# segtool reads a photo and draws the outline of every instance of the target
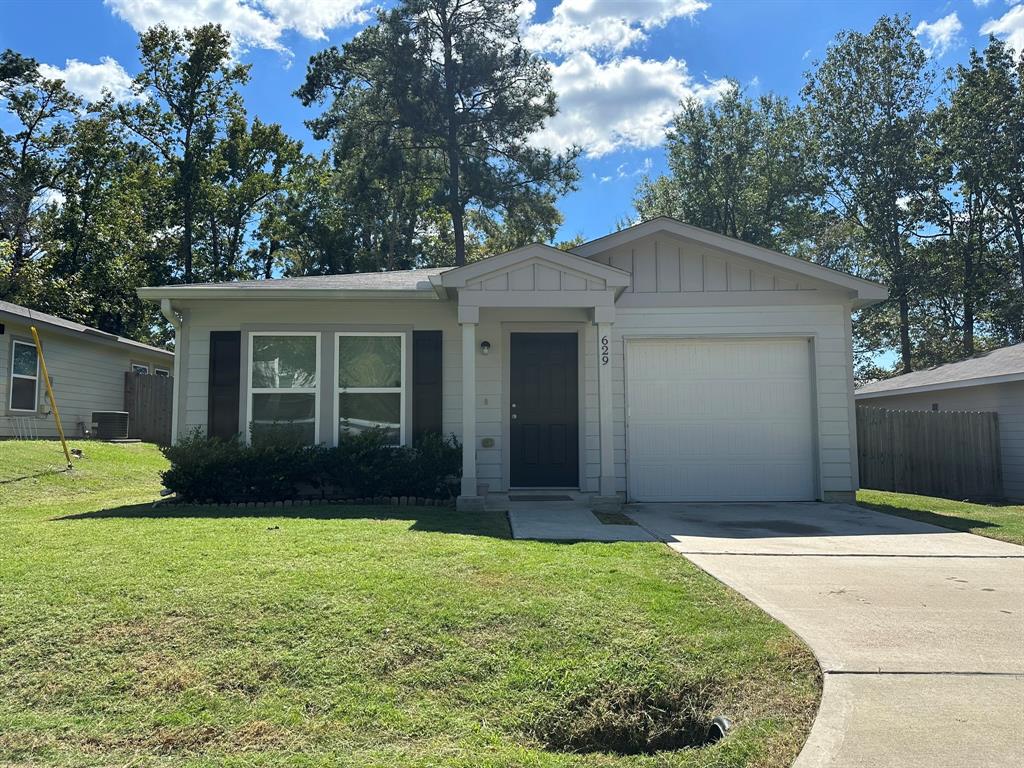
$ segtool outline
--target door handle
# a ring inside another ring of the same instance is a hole
[[[516,420],[517,418],[517,414],[512,413],[511,418],[512,420]]]

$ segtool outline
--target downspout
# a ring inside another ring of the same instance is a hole
[[[181,338],[182,320],[173,309],[170,299],[164,298],[160,300],[160,308],[162,313],[172,325],[175,331],[175,349],[173,367],[173,376],[171,441],[172,445],[176,443],[178,438],[179,398],[181,354]]]

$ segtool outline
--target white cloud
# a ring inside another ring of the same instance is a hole
[[[980,29],[980,33],[984,35],[990,34],[1005,38],[1009,46],[1019,54],[1024,52],[1024,4],[1017,4],[999,19],[989,19]]]
[[[178,29],[197,26],[207,23],[218,23],[231,33],[235,43],[243,47],[255,47],[290,53],[281,41],[282,35],[290,29],[309,39],[326,39],[326,31],[341,26],[364,22],[370,17],[367,8],[371,0],[104,0],[105,4],[118,16],[140,32],[159,23]]]
[[[563,0],[554,8],[551,20],[526,26],[523,40],[532,49],[565,55],[580,51],[608,51],[618,53],[645,40],[649,31],[664,26],[675,18],[691,18],[699,12],[708,8],[710,4],[704,0]],[[536,7],[531,0],[527,0],[519,7],[522,19],[524,6]]]
[[[588,156],[598,157],[623,148],[649,148],[659,145],[664,138],[666,128],[677,109],[680,100],[692,96],[707,100],[714,100],[729,86],[725,79],[696,84],[683,61],[673,58],[661,61],[627,57],[599,63],[589,53],[579,52],[552,66],[552,85],[558,96],[559,112],[536,137],[536,143],[560,151],[573,144],[583,147]]]
[[[914,36],[923,37],[926,43],[926,50],[929,56],[941,57],[956,43],[958,35],[962,30],[962,25],[955,11],[931,23],[922,21],[914,29]]]
[[[109,92],[116,101],[129,101],[133,99],[132,86],[132,78],[116,60],[110,57],[102,57],[99,64],[92,64],[75,59],[66,59],[64,69],[47,64],[39,64],[39,72],[43,77],[53,80],[63,80],[69,90],[89,101],[96,101],[103,97],[104,92]]]
[[[974,6],[978,8],[987,6],[991,0],[972,0]]]

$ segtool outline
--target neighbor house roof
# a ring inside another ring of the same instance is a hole
[[[154,353],[173,360],[173,352],[152,346],[52,315],[0,300],[0,322],[5,319],[9,322],[16,320],[57,330],[66,334],[79,335],[89,341],[118,344]]]
[[[962,361],[942,365],[867,384],[856,391],[856,398],[863,399],[888,395],[905,394],[1024,380],[1024,343],[990,351]]]

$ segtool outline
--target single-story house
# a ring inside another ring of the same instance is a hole
[[[525,489],[566,489],[593,495],[595,506],[631,501],[852,500],[857,482],[850,312],[886,298],[885,286],[665,218],[657,218],[565,251],[538,243],[460,267],[138,289],[140,297],[157,301],[178,332],[174,428],[179,436],[197,429],[223,437],[288,424],[303,431],[309,443],[335,444],[344,433],[382,424],[402,445],[427,429],[456,434],[464,444],[461,507],[481,508],[483,493]]]
[[[0,302],[0,437],[57,437],[57,432],[30,327],[35,326],[40,336],[46,363],[65,433],[69,437],[81,437],[90,428],[93,412],[125,410],[125,371],[168,377],[173,369],[174,353],[8,302]]]
[[[1024,500],[1024,343],[989,351],[968,359],[902,375],[864,385],[856,391],[856,401],[860,405],[896,410],[927,411],[967,411],[996,412],[998,416],[1004,494],[1012,500]]]

